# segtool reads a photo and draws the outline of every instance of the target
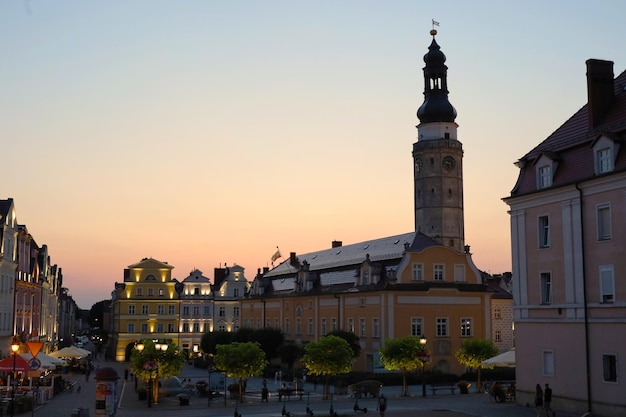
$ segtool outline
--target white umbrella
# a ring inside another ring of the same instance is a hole
[[[482,365],[490,367],[492,366],[507,367],[515,367],[515,348],[508,351],[486,360],[482,362]]]
[[[74,358],[78,358],[85,357],[91,354],[91,352],[85,349],[79,348],[75,346],[69,346],[56,351],[50,353],[50,356],[57,358],[62,357]]]
[[[61,366],[65,364],[65,361],[48,355],[41,352],[39,352],[36,357],[41,363],[41,367],[47,369],[54,369],[57,365]],[[21,356],[29,362],[32,358],[32,354],[28,352],[25,353],[20,353],[20,357]]]

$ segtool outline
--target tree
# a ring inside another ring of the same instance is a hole
[[[279,329],[271,328],[262,328],[260,329],[256,329],[252,335],[252,341],[258,342],[265,353],[268,361],[280,355],[278,350],[284,342],[284,336]]]
[[[311,342],[305,345],[302,360],[308,370],[313,374],[326,376],[324,388],[324,399],[328,399],[328,388],[329,376],[350,372],[352,368],[353,356],[353,352],[347,341],[337,336],[331,335],[321,337],[317,342]]]
[[[225,331],[215,331],[206,333],[202,336],[200,344],[201,349],[207,354],[213,355],[217,352],[216,348],[218,345],[229,344],[233,341],[233,333]]]
[[[296,360],[301,357],[303,352],[301,346],[297,345],[294,342],[290,341],[282,344],[278,349],[278,353],[281,359],[281,363],[286,364],[288,369],[291,370]]]
[[[152,380],[153,377],[160,378],[158,377],[167,378],[171,376],[176,376],[181,372],[186,360],[184,354],[177,345],[168,342],[166,350],[156,349],[156,344],[152,339],[147,339],[141,342],[143,346],[143,350],[135,349],[131,352],[130,363],[131,370],[137,379],[145,381]],[[154,390],[154,385],[153,392],[149,393],[153,398],[158,390]]]
[[[238,379],[239,397],[242,401],[244,394],[243,383],[243,379],[248,377],[261,375],[263,371],[269,362],[265,359],[265,354],[258,343],[254,342],[234,342],[230,344],[223,344],[217,345],[217,351],[214,357],[214,361],[219,370],[223,370],[229,377]]]
[[[391,370],[401,370],[403,374],[403,395],[408,396],[408,388],[406,380],[406,375],[407,371],[413,371],[423,366],[424,362],[419,359],[428,354],[426,346],[420,343],[420,339],[412,336],[405,336],[405,337],[394,339],[386,339],[384,345],[380,350],[380,356],[381,362],[386,369]]]
[[[92,305],[92,306],[88,313],[87,320],[88,324],[92,327],[103,327],[104,312],[109,310],[111,304],[111,300],[102,300]]]
[[[499,352],[491,339],[465,339],[462,343],[460,348],[455,352],[455,356],[459,363],[468,367],[475,368],[477,371],[477,382],[476,391],[480,391],[481,379],[481,370],[483,367],[482,362],[498,354]],[[488,369],[492,367],[484,367]]]
[[[354,333],[349,331],[341,330],[335,330],[327,334],[340,337],[347,341],[353,351],[353,357],[356,358],[360,357],[361,347],[359,341],[359,337]]]

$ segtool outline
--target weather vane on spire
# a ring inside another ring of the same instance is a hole
[[[437,34],[437,30],[436,32],[435,26],[439,26],[439,22],[432,19],[432,28],[430,32],[431,35],[434,36]]]

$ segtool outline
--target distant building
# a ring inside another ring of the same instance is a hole
[[[301,344],[316,340],[334,330],[348,330],[359,336],[362,351],[353,368],[363,371],[383,371],[378,352],[388,338],[395,338],[409,335],[426,338],[432,361],[426,367],[444,372],[461,373],[466,370],[455,358],[454,354],[464,340],[474,338],[492,338],[495,321],[501,328],[499,345],[504,351],[513,345],[510,315],[511,296],[502,287],[487,285],[482,272],[473,264],[469,246],[465,246],[463,200],[462,145],[457,136],[456,111],[448,99],[446,58],[435,39],[436,31],[432,31],[433,38],[428,52],[424,57],[424,101],[416,113],[421,123],[417,126],[418,140],[413,145],[415,231],[347,245],[336,241],[328,248],[304,254],[291,253],[289,258],[273,269],[260,271],[253,283],[249,297],[241,301],[243,326],[255,328],[270,327],[282,330],[286,338]],[[510,312],[494,317],[498,310]]]
[[[202,334],[212,331],[213,324],[213,291],[209,278],[202,275],[202,271],[195,269],[182,282],[184,286],[180,301],[181,305],[180,310],[180,346],[187,354],[200,353],[200,346]]]
[[[626,141],[626,71],[614,79],[613,62],[591,59],[587,61],[588,102],[555,131],[518,161],[519,176],[510,196],[503,200],[510,206],[512,248],[518,403],[532,403],[535,384],[549,383],[553,390],[553,408],[576,414],[591,411],[594,416],[611,416],[624,415],[626,399],[623,394],[626,390],[626,288],[623,277],[626,272],[626,242],[623,233],[626,228],[626,149],[621,148]]]

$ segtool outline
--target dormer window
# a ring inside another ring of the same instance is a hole
[[[148,281],[156,281],[156,277],[152,274],[150,274],[146,276],[145,280]]]
[[[552,172],[551,167],[550,165],[546,165],[538,168],[538,188],[542,189],[550,187],[552,184]]]
[[[596,175],[612,172],[615,167],[615,159],[619,150],[619,144],[611,138],[612,134],[603,134],[593,143],[592,147],[594,158],[594,170]]]

